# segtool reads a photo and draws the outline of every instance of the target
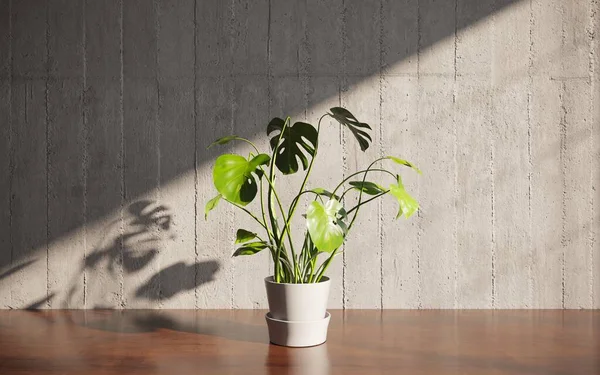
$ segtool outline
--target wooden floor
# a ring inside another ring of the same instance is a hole
[[[0,312],[0,374],[79,374],[83,375],[110,374],[166,374],[170,375],[191,374],[297,374],[301,375],[350,374],[532,374],[541,375],[564,374],[600,374],[600,311],[345,311],[332,311],[328,343],[303,350],[269,345],[263,311],[198,311],[182,310],[160,311],[135,310],[123,311],[4,311]]]

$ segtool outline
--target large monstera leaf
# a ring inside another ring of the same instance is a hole
[[[302,164],[303,169],[306,170],[308,166],[308,159],[305,153],[314,158],[315,149],[318,137],[318,132],[313,126],[307,123],[297,122],[292,126],[286,126],[283,131],[285,122],[282,118],[275,118],[268,124],[267,131],[267,135],[274,133],[276,134],[271,138],[270,143],[272,149],[278,147],[276,160],[275,163],[278,169],[284,174],[292,174],[297,172],[299,167],[298,158]],[[281,136],[281,142],[278,144]]]
[[[259,166],[268,164],[270,160],[269,156],[265,154],[260,154],[249,160],[240,155],[232,154],[224,154],[217,158],[213,171],[213,182],[218,192],[228,201],[244,206],[251,202],[257,194],[257,185],[254,174],[261,176],[261,172]]]
[[[407,219],[415,212],[418,210],[419,206],[418,202],[411,196],[407,193],[402,182],[401,176],[397,175],[397,184],[390,184],[390,193],[395,196],[398,201],[399,205],[399,210],[396,218],[403,216]]]
[[[326,252],[330,253],[341,246],[344,240],[347,231],[347,227],[344,221],[346,214],[342,204],[335,199],[331,199],[324,205],[318,201],[314,201],[309,205],[306,216],[307,218],[307,227],[312,241],[320,252]]]
[[[342,125],[346,126],[353,134],[357,140],[359,144],[362,151],[364,151],[369,148],[369,143],[373,141],[365,129],[371,130],[371,128],[368,124],[359,122],[353,114],[347,110],[341,107],[335,107],[330,109],[332,117],[338,121]]]

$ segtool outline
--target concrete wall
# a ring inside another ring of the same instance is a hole
[[[270,117],[287,115],[313,123],[331,106],[343,105],[374,127],[372,147],[363,155],[351,137],[330,121],[325,125],[321,161],[311,185],[328,187],[379,155],[398,155],[416,163],[423,171],[423,177],[404,171],[406,185],[420,201],[423,209],[411,221],[392,221],[397,205],[389,198],[366,209],[330,274],[333,279],[331,308],[600,308],[600,92],[599,1],[521,0],[307,0],[303,1],[179,0],[60,0],[38,1],[0,0],[0,308],[79,308],[261,308],[267,306],[262,283],[270,268],[267,254],[232,260],[234,229],[251,226],[251,220],[223,204],[204,221],[203,204],[214,195],[210,164],[222,149],[205,149],[214,138],[232,133],[250,138],[266,149],[265,128]],[[246,154],[247,148],[239,144],[234,151]]]

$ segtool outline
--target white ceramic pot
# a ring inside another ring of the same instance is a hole
[[[320,321],[325,319],[330,285],[330,281],[328,277],[323,277],[321,282],[317,283],[301,284],[275,283],[272,276],[266,278],[265,282],[270,313],[270,315],[273,319],[292,322],[313,321]]]
[[[326,312],[325,318],[313,321],[287,321],[275,319],[267,312],[266,319],[269,332],[270,341],[274,344],[283,346],[294,347],[306,347],[319,345],[324,343],[327,338],[327,331],[330,318],[330,313]]]

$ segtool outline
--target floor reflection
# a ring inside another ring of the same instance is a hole
[[[324,344],[312,347],[304,348],[290,348],[274,345],[270,345],[268,349],[268,354],[265,360],[265,367],[268,368],[268,375],[327,375],[331,374],[331,364],[329,358],[328,344]]]

